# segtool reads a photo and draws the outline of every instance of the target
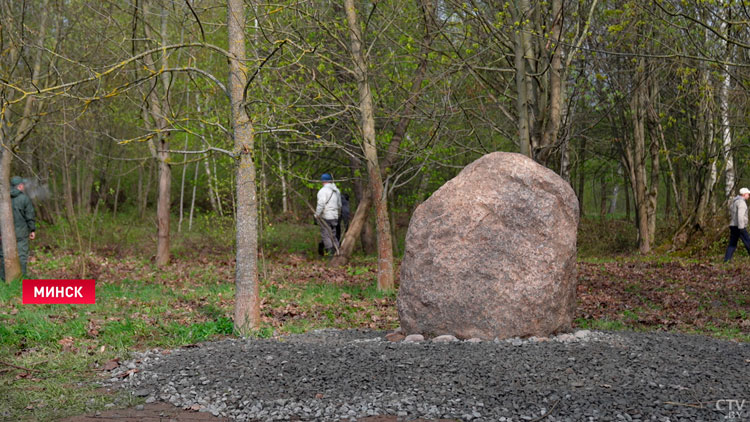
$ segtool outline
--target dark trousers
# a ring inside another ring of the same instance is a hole
[[[750,235],[745,228],[740,229],[736,226],[730,226],[730,237],[729,244],[725,253],[724,262],[728,262],[732,257],[737,247],[739,239],[742,239],[744,245],[750,256]]]
[[[22,274],[23,278],[27,276],[27,265],[29,253],[29,241],[28,237],[21,239],[17,239],[17,251],[19,258]],[[4,259],[2,250],[2,246],[0,243],[0,279],[5,280],[5,276]]]
[[[322,242],[326,251],[333,253],[339,247],[339,243],[336,237],[336,227],[338,224],[338,220],[330,220],[326,219],[321,221],[320,225]],[[323,221],[326,224],[322,224]]]

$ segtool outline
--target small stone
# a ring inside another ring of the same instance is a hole
[[[466,341],[466,342],[471,343],[480,343],[483,341],[479,338],[478,338],[474,337],[476,338],[471,338],[467,340]]]
[[[405,338],[404,334],[400,332],[391,332],[385,336],[386,340],[390,341],[391,342],[398,342],[404,340]]]
[[[557,341],[562,342],[570,342],[576,340],[576,338],[574,335],[565,333],[567,334],[561,334],[556,337]]]
[[[134,408],[138,411],[141,411],[145,409],[144,405],[140,404],[141,405],[138,405]]]
[[[575,332],[574,336],[579,339],[583,339],[588,337],[591,335],[591,331],[587,330],[580,330]]]
[[[135,395],[137,397],[145,397],[149,395],[150,393],[151,392],[147,389],[139,389],[141,390],[137,390],[132,394]]]
[[[455,342],[459,340],[454,336],[452,335],[441,335],[432,339],[432,342],[437,343],[446,343]]]
[[[420,334],[413,334],[406,336],[404,340],[402,341],[409,343],[416,342],[420,342],[424,341],[424,337]]]

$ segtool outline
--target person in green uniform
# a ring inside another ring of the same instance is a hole
[[[35,239],[35,210],[31,200],[24,192],[25,186],[25,180],[19,176],[15,176],[10,179],[11,185],[11,195],[14,225],[18,252],[23,277],[27,276],[27,266],[29,251],[29,240]],[[5,279],[5,272],[2,248],[0,246],[0,278]]]

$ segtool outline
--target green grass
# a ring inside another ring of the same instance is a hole
[[[91,277],[96,279],[97,303],[92,305],[21,305],[21,281],[0,285],[0,362],[29,369],[20,369],[0,363],[0,395],[9,405],[0,407],[0,420],[45,421],[102,409],[109,403],[121,408],[135,403],[135,398],[121,394],[104,394],[90,383],[99,377],[98,367],[113,359],[126,359],[132,351],[153,348],[172,348],[233,335],[232,310],[234,292],[233,267],[233,228],[226,220],[200,217],[194,222],[193,231],[173,232],[172,247],[173,263],[163,271],[152,263],[154,229],[131,214],[115,217],[103,213],[98,217],[80,218],[75,226],[63,221],[54,226],[45,226],[38,231],[44,234],[34,246],[31,270],[35,278],[68,278]],[[277,263],[273,256],[304,255],[302,266],[325,265],[317,256],[317,227],[281,223],[267,227],[262,236],[265,259],[259,260],[261,279],[264,321],[253,335],[265,338],[286,333],[301,333],[312,329],[332,327],[341,328],[377,326],[395,327],[395,293],[379,293],[375,287],[374,258],[356,258],[350,267],[335,270],[337,279],[344,282],[332,283],[324,277],[298,279],[299,268]]]
[[[113,359],[126,359],[132,351],[153,348],[170,348],[233,336],[232,311],[234,290],[233,255],[234,229],[230,219],[207,215],[197,217],[190,232],[185,223],[180,234],[173,223],[172,249],[173,263],[163,271],[154,265],[155,233],[153,222],[129,213],[113,217],[109,213],[79,219],[74,225],[61,220],[55,226],[43,225],[33,249],[32,274],[39,278],[77,278],[83,275],[97,279],[97,303],[93,305],[21,305],[21,283],[0,284],[0,397],[7,406],[0,406],[0,420],[47,421],[104,408],[110,402],[121,408],[137,401],[126,394],[104,394],[91,383],[99,377],[98,367]],[[280,222],[264,226],[260,238],[263,249],[259,262],[262,323],[252,335],[264,338],[322,328],[353,328],[392,329],[398,325],[395,306],[396,292],[379,292],[376,288],[376,257],[356,256],[347,268],[330,269],[317,255],[318,226]],[[634,256],[634,228],[625,221],[583,221],[579,245],[580,262],[595,264],[598,277],[615,277],[606,269],[620,263],[648,263],[657,269],[677,259],[666,254],[644,257]],[[666,329],[658,325],[647,326],[638,322],[659,307],[644,298],[635,307],[600,318],[576,318],[576,327],[599,330],[633,330]],[[713,293],[700,300],[708,304],[717,299],[737,307],[730,316],[736,320],[747,319],[750,296],[718,297]],[[737,327],[713,325],[701,330],[680,330],[750,342],[749,336]],[[628,296],[639,298],[648,287],[648,280],[621,280]],[[725,269],[743,268],[750,260],[740,255]],[[680,280],[669,280],[675,291],[684,287]],[[681,258],[683,264],[702,261]],[[705,290],[686,293],[705,296]],[[30,369],[16,369],[1,362]]]
[[[287,223],[273,223],[264,226],[261,234],[262,244],[265,251],[271,254],[280,253],[304,254],[309,258],[313,258],[317,253],[317,244],[319,239],[320,233],[318,226],[310,224],[301,226]]]
[[[90,381],[97,378],[96,367],[114,358],[126,359],[131,351],[155,347],[175,347],[223,337],[232,334],[233,328],[226,301],[233,296],[233,285],[227,282],[217,283],[213,268],[193,268],[194,280],[205,280],[201,282],[174,284],[169,279],[179,278],[171,274],[156,282],[153,277],[143,277],[149,282],[125,278],[115,282],[104,280],[97,281],[97,303],[92,305],[21,305],[21,282],[0,283],[0,361],[35,370],[28,372],[0,364],[0,395],[11,404],[0,411],[0,420],[35,420],[44,421],[103,408],[108,402],[124,407],[134,402],[128,396],[103,394],[92,386]],[[50,259],[41,254],[35,272],[43,277],[46,269],[57,270],[56,265],[64,266],[71,261],[69,257]],[[148,274],[151,270],[150,264],[146,262],[136,267]]]

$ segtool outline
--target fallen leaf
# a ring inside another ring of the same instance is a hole
[[[72,337],[66,337],[64,338],[59,340],[58,342],[62,347],[62,351],[65,352],[76,352],[78,348],[74,347],[74,341]]]
[[[109,371],[110,371],[118,367],[119,367],[119,359],[114,359],[107,362],[103,365],[102,370]]]
[[[139,372],[139,370],[137,369],[131,369],[129,370],[124,372],[118,375],[117,376],[121,378],[125,378],[131,375],[132,374]]]

